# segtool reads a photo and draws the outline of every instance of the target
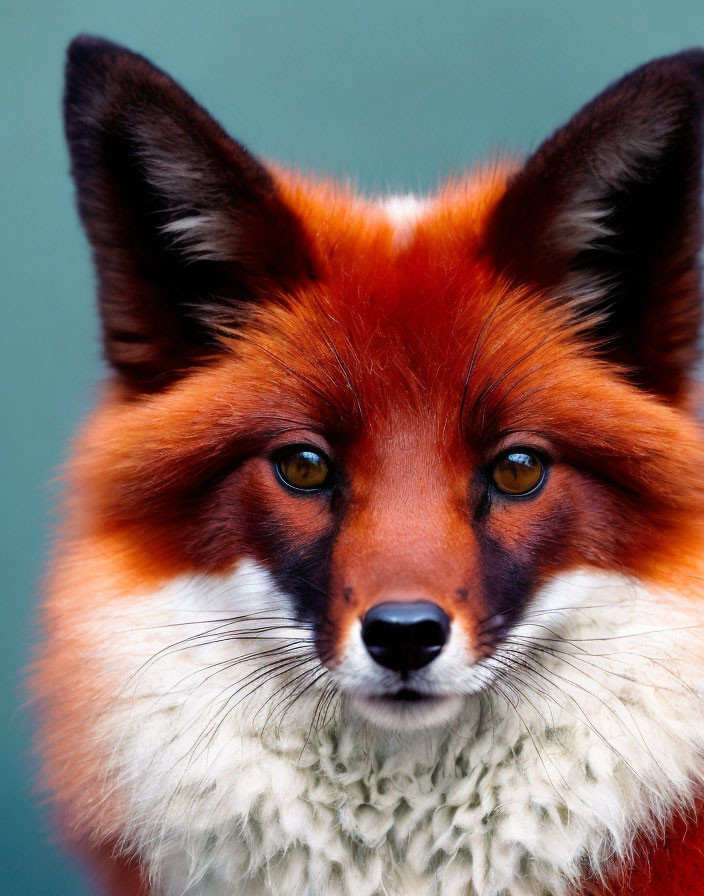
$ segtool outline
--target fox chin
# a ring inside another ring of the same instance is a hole
[[[362,197],[345,185],[263,163],[233,139],[174,81],[141,56],[100,39],[79,36],[69,47],[64,110],[79,212],[93,252],[104,350],[110,373],[67,466],[63,513],[45,589],[41,641],[32,675],[45,786],[68,846],[83,856],[102,893],[149,896],[572,896],[704,894],[704,828],[698,820],[704,780],[704,450],[696,380],[702,311],[701,279],[704,50],[690,50],[646,64],[605,90],[521,163],[501,162],[452,180],[427,197]]]

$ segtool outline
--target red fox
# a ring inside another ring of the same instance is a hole
[[[702,309],[700,274],[704,50],[691,50],[646,64],[607,89],[521,163],[507,161],[449,182],[430,197],[361,198],[349,187],[262,163],[234,140],[174,81],[139,55],[101,40],[81,36],[69,48],[64,112],[80,214],[94,253],[105,354],[112,372],[69,463],[64,518],[46,588],[43,638],[32,681],[40,714],[44,778],[65,836],[109,894],[184,896],[547,896],[704,894],[704,828],[697,822],[704,776],[704,451],[695,380]]]

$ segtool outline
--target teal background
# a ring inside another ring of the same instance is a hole
[[[432,188],[439,178],[501,150],[529,149],[613,78],[649,58],[704,41],[704,2],[591,0],[587,2],[474,0],[455,2],[297,0],[196,0],[55,0],[0,0],[0,416],[2,461],[0,567],[2,585],[0,745],[0,888],[4,894],[84,894],[90,892],[71,863],[57,850],[32,787],[28,713],[22,707],[22,670],[30,654],[33,609],[46,553],[56,475],[73,428],[91,402],[95,384],[102,372],[92,300],[92,276],[87,248],[76,219],[60,117],[63,53],[68,40],[81,30],[103,35],[143,52],[181,81],[231,132],[261,154],[311,169],[350,175],[366,190],[420,190]]]

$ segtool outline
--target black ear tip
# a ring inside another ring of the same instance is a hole
[[[657,58],[643,65],[632,74],[636,74],[640,71],[645,72],[650,72],[656,77],[664,77],[669,81],[698,82],[704,81],[704,47],[694,47],[686,48],[674,54]]]
[[[85,118],[87,113],[94,111],[96,104],[100,102],[100,95],[104,93],[107,87],[109,70],[115,66],[115,58],[122,48],[103,39],[89,35],[80,35],[71,41],[67,51],[65,75],[64,106],[65,119],[70,139],[75,121]]]
[[[683,51],[679,55],[689,70],[695,78],[701,91],[701,86],[704,82],[704,47],[694,47]]]
[[[86,98],[105,85],[108,71],[115,66],[117,59],[129,52],[120,46],[98,37],[87,35],[79,35],[71,41],[68,48],[66,62],[65,99],[68,111],[73,104],[82,105]]]
[[[164,77],[147,59],[121,45],[97,36],[83,34],[74,38],[68,46],[66,61],[64,103],[65,116],[68,127],[77,118],[86,121],[98,115],[110,98],[125,91],[130,83],[147,78]]]
[[[97,36],[82,34],[74,38],[68,46],[66,61],[66,81],[68,86],[99,81],[107,73],[117,70],[123,72],[155,69],[153,65],[142,56],[121,45]]]
[[[681,71],[684,70],[695,76],[699,80],[704,79],[704,47],[695,47],[686,48],[670,57],[664,57],[663,62],[672,64]]]
[[[74,38],[70,43],[67,50],[67,65],[69,69],[73,68],[82,69],[95,66],[121,55],[131,55],[129,50],[108,40],[96,36],[85,34],[81,34]]]
[[[701,69],[704,65],[704,47],[695,46],[683,50],[677,55],[694,67]]]

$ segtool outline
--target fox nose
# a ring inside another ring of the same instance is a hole
[[[447,641],[450,630],[450,619],[438,605],[429,601],[399,602],[378,603],[368,611],[362,621],[362,638],[369,654],[378,664],[398,672],[405,678],[409,672],[424,667],[439,655]]]

